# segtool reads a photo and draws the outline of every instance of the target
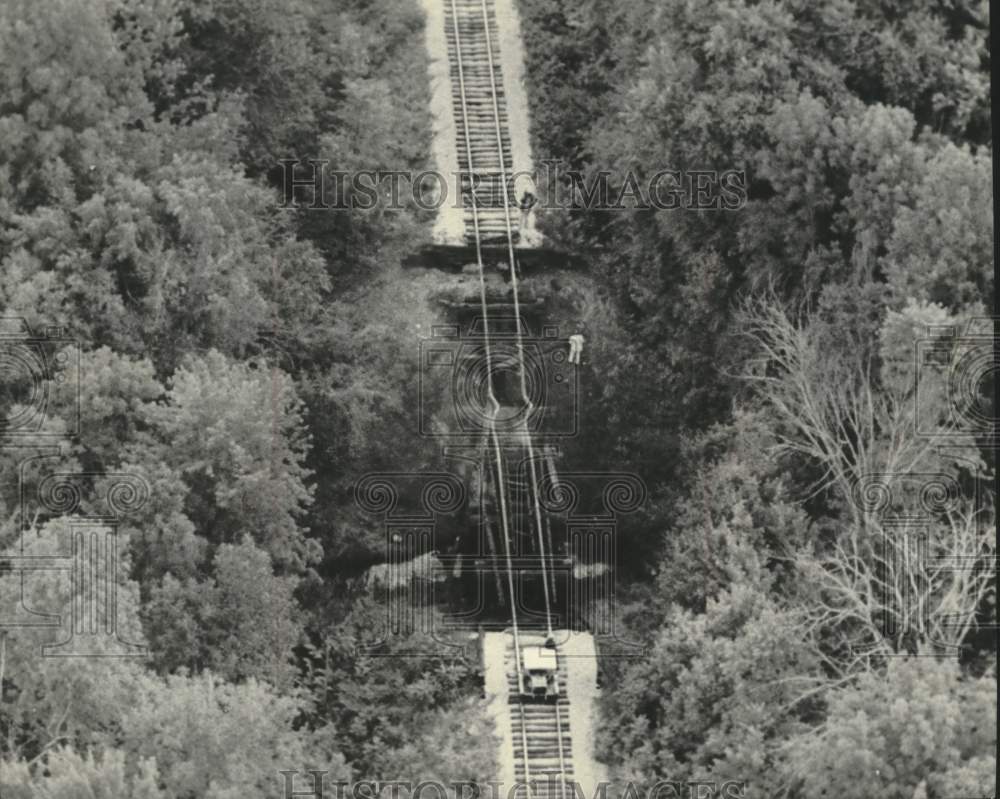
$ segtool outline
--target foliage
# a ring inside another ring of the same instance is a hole
[[[809,704],[799,704],[804,696],[821,679],[816,660],[802,643],[796,613],[782,609],[753,586],[737,585],[709,601],[703,615],[676,609],[657,633],[650,654],[624,670],[616,691],[606,693],[604,713],[609,722],[598,740],[622,776],[651,786],[657,780],[693,781],[703,779],[746,781],[763,794],[772,796],[784,758],[781,747],[785,740],[804,731]]]
[[[22,625],[5,629],[0,636],[0,661],[3,665],[4,702],[0,705],[0,749],[5,757],[32,759],[54,745],[94,745],[114,740],[129,702],[127,693],[137,674],[129,658],[93,656],[101,654],[137,653],[134,646],[122,648],[119,640],[135,646],[145,644],[139,621],[139,587],[127,578],[128,564],[119,558],[127,542],[118,541],[116,597],[116,640],[105,635],[72,634],[69,621],[81,612],[76,604],[89,600],[85,585],[71,582],[66,571],[32,570],[23,576],[16,572],[0,572],[0,600]],[[73,551],[70,536],[77,533],[68,521],[60,519],[26,531],[18,542],[4,551],[4,556],[50,557]],[[105,559],[93,565],[96,580],[111,580],[116,576],[108,572]],[[58,653],[83,652],[83,657],[58,657]],[[44,647],[62,646],[46,655]],[[98,616],[107,609],[102,602]]]
[[[403,763],[402,752],[411,752],[419,760],[409,764],[412,774],[443,773],[446,767],[458,767],[461,774],[470,773],[448,755],[467,734],[457,725],[460,717],[475,729],[484,730],[469,711],[482,710],[481,704],[467,700],[481,679],[478,667],[463,651],[462,641],[450,641],[446,635],[419,631],[378,640],[386,633],[386,608],[370,599],[358,597],[348,613],[319,640],[308,647],[309,668],[305,684],[315,701],[316,718],[330,720],[336,744],[361,775],[387,774]],[[428,621],[441,630],[442,620],[429,610]],[[450,732],[441,740],[437,734],[450,727]]]
[[[914,11],[845,0],[821,8],[803,2],[636,3],[611,11],[598,4],[523,1],[536,138],[543,158],[563,158],[593,181],[601,170],[611,171],[611,197],[615,197],[629,169],[644,182],[659,170],[744,170],[747,176],[747,207],[735,212],[579,209],[554,213],[552,224],[575,249],[585,253],[621,311],[630,340],[618,353],[620,366],[605,374],[613,394],[623,443],[638,462],[659,462],[663,481],[676,479],[677,462],[653,454],[673,447],[648,430],[697,430],[727,417],[731,407],[733,380],[748,353],[731,337],[735,296],[771,284],[783,302],[814,301],[832,283],[872,284],[888,273],[899,306],[910,296],[964,305],[987,297],[990,198],[985,195],[990,169],[982,126],[986,107],[984,9],[923,4]],[[937,224],[950,230],[927,249]],[[580,144],[569,131],[589,130]]]
[[[329,746],[323,733],[297,728],[296,721],[309,702],[299,694],[283,695],[252,679],[238,685],[217,680],[209,671],[199,677],[172,676],[164,680],[148,676],[140,684],[135,703],[122,718],[123,742],[133,756],[155,760],[164,786],[176,799],[229,799],[273,796],[281,784],[280,769],[302,771],[312,768],[328,768],[331,780],[344,779],[349,773],[342,757]]]
[[[788,744],[795,783],[805,796],[828,794],[860,799],[876,795],[909,799],[913,797],[990,796],[995,792],[996,759],[995,679],[963,679],[954,663],[920,657],[891,660],[886,676],[868,674],[831,695],[826,721],[811,733]]]
[[[293,686],[298,668],[293,656],[308,618],[295,597],[322,551],[307,525],[336,553],[351,539],[340,510],[354,465],[386,459],[367,450],[387,408],[401,409],[407,374],[383,375],[398,358],[390,349],[363,374],[353,363],[374,353],[371,323],[349,295],[383,281],[418,234],[418,212],[282,211],[280,159],[328,158],[330,170],[421,168],[426,163],[429,120],[420,10],[398,0],[376,2],[107,0],[86,4],[16,1],[0,8],[0,303],[4,317],[22,317],[35,332],[58,324],[82,350],[80,384],[46,386],[64,404],[79,389],[82,433],[57,455],[45,452],[52,439],[39,436],[1,455],[6,480],[0,499],[0,543],[12,554],[65,554],[67,520],[40,523],[21,551],[19,504],[51,470],[85,474],[82,509],[88,511],[112,473],[128,473],[149,489],[146,504],[121,522],[121,547],[130,551],[118,574],[119,632],[151,647],[161,680],[130,660],[41,658],[38,647],[59,640],[59,626],[3,630],[2,755],[15,774],[7,789],[63,797],[82,795],[235,797],[272,795],[276,769],[323,765],[347,774],[339,755],[324,748],[327,721]],[[0,572],[3,607],[66,615],[71,600],[57,573],[32,572],[21,606],[19,572]],[[336,486],[335,500],[312,512],[317,477]],[[3,414],[16,415],[23,397],[4,375]],[[69,423],[52,408],[42,432],[55,435]],[[404,711],[396,720],[398,735],[409,737],[413,728]],[[366,421],[350,415],[377,394]],[[308,461],[311,439],[325,459]],[[313,476],[317,463],[335,471]]]
[[[316,300],[327,284],[317,255],[290,237],[285,223],[272,212],[272,196],[243,175],[230,142],[239,118],[238,107],[225,97],[204,97],[202,114],[174,119],[158,114],[146,86],[165,86],[175,79],[178,66],[168,55],[180,31],[175,6],[165,2],[144,9],[140,3],[104,1],[81,8],[51,0],[35,15],[19,3],[6,6],[3,25],[3,93],[11,98],[0,118],[4,130],[0,167],[7,176],[0,215],[6,233],[0,250],[4,279],[0,292],[7,314],[24,316],[33,327],[58,324],[71,329],[78,340],[128,353],[150,353],[158,369],[169,369],[189,349],[214,346],[234,354],[260,350],[271,330],[278,343],[291,343],[315,317]],[[129,15],[137,5],[137,30],[114,28],[116,14]],[[288,294],[313,303],[291,308],[284,301]]]
[[[0,784],[4,796],[232,799],[274,795],[280,769],[327,768],[333,777],[476,779],[492,776],[496,744],[481,700],[479,668],[460,653],[467,642],[420,632],[361,651],[385,624],[384,610],[351,577],[382,554],[384,531],[357,510],[351,487],[366,472],[438,469],[434,447],[419,435],[419,341],[438,320],[427,303],[441,276],[402,271],[401,258],[426,240],[429,216],[418,209],[291,208],[281,161],[323,160],[328,173],[425,168],[431,127],[421,11],[412,0],[6,0],[0,7],[0,308],[38,333],[56,325],[80,348],[80,382],[42,381],[50,399],[39,430],[0,452],[0,606],[28,621],[68,619],[82,589],[56,570],[11,571],[9,558],[67,556],[71,530],[97,509],[115,474],[128,473],[149,488],[146,504],[120,521],[116,625],[122,640],[150,646],[152,659],[41,657],[67,634],[58,623],[0,630]],[[601,665],[616,690],[605,693],[601,748],[617,771],[646,781],[735,778],[762,795],[942,797],[993,792],[992,655],[975,625],[995,619],[995,590],[980,568],[994,553],[985,537],[991,457],[974,435],[957,435],[943,452],[914,430],[954,432],[989,404],[984,384],[956,396],[947,379],[977,347],[960,336],[993,291],[988,21],[986,2],[660,0],[521,0],[537,158],[561,158],[588,182],[608,170],[614,198],[631,170],[643,183],[660,170],[736,170],[746,175],[745,206],[733,211],[568,208],[546,211],[541,223],[566,249],[587,255],[588,279],[559,273],[588,331],[580,435],[565,444],[564,463],[640,473],[650,498],[622,538],[622,609],[629,635],[652,646],[649,657]],[[882,474],[896,514],[920,509],[907,480],[932,474],[958,488],[926,523],[932,553],[968,556],[950,571],[878,552],[885,520],[859,500],[859,485]],[[22,504],[52,471],[82,475],[78,515],[35,515]],[[0,376],[0,413],[15,420],[31,397],[5,368]],[[962,647],[962,666],[918,656],[944,644]],[[888,641],[877,623],[882,610],[910,629]],[[914,361],[916,344],[933,346],[936,358]],[[79,394],[81,435],[67,412]],[[106,654],[111,638],[80,637]],[[923,615],[896,601],[912,592]]]
[[[117,799],[168,799],[169,794],[159,787],[159,777],[154,761],[144,760],[131,776],[126,768],[125,755],[121,750],[109,749],[96,757],[91,753],[82,756],[68,746],[52,750],[47,756],[44,775],[32,773],[28,764],[22,761],[3,763],[0,782],[5,797],[12,799]]]
[[[823,795],[821,777],[792,789],[782,770],[796,763],[795,741],[819,740],[833,676],[868,646],[876,649],[850,665],[884,693],[866,698],[888,712],[893,676],[884,670],[895,651],[971,640],[977,618],[991,617],[993,591],[980,567],[992,558],[988,543],[990,455],[962,427],[974,413],[990,413],[985,385],[956,398],[947,377],[974,346],[961,341],[971,317],[982,313],[991,292],[992,217],[987,28],[985,3],[809,3],[796,0],[606,4],[522,0],[536,148],[542,158],[561,158],[591,182],[608,171],[613,199],[631,170],[644,183],[659,170],[741,170],[747,175],[746,204],[736,211],[571,208],[548,211],[548,230],[564,245],[588,255],[589,265],[617,314],[593,334],[612,342],[615,358],[602,366],[601,424],[590,459],[606,459],[610,439],[650,484],[649,534],[660,543],[647,618],[631,617],[630,629],[655,648],[635,667],[607,666],[622,694],[606,701],[604,748],[623,777],[722,777],[730,755],[705,744],[718,736],[736,751],[733,776],[751,781],[759,795]],[[733,731],[730,673],[707,655],[676,651],[689,639],[705,654],[761,633],[752,621],[738,636],[714,623],[718,613],[751,590],[763,607],[780,608],[794,634],[784,647],[804,660],[789,670],[789,693],[766,704],[769,724]],[[956,489],[946,508],[928,518],[931,552],[964,553],[968,567],[946,575],[925,564],[883,562],[876,544],[883,520],[859,503],[865,481],[880,476],[894,502],[889,512],[918,512],[912,480],[935,477]],[[898,622],[920,641],[886,641],[875,612],[906,585],[925,614],[919,620],[893,600]],[[965,763],[948,763],[958,785],[978,794],[984,747]],[[914,766],[894,795],[933,796],[943,787]],[[858,779],[829,789],[850,795],[884,794],[887,785]],[[916,431],[949,432],[951,448],[942,450]],[[943,637],[940,622],[957,611],[963,624]],[[938,351],[937,362],[916,362],[917,345]],[[636,561],[650,561],[648,548],[630,547]],[[701,684],[693,662],[713,676]],[[983,662],[993,662],[983,637]],[[797,690],[813,698],[796,705]]]
[[[721,591],[739,583],[774,582],[774,590],[790,591],[796,577],[783,562],[813,535],[810,519],[790,493],[795,483],[772,463],[760,458],[760,453],[776,446],[759,419],[748,413],[737,417],[731,425],[702,436],[695,446],[704,453],[713,445],[722,448],[719,457],[700,468],[683,488],[676,506],[676,517],[664,542],[664,553],[657,578],[658,599],[668,606],[674,604],[704,612],[707,600],[716,599]]]
[[[306,484],[309,474],[304,464],[310,437],[302,422],[302,406],[291,378],[280,369],[261,361],[233,362],[215,350],[200,356],[189,356],[171,379],[165,403],[145,406],[145,419],[159,440],[135,454],[141,464],[162,461],[183,477],[188,489],[186,500],[190,515],[198,519],[216,543],[238,540],[239,535],[248,534],[281,565],[300,570],[317,557],[317,546],[305,538],[297,522],[311,501],[311,490]]]
[[[198,671],[206,668],[233,682],[253,678],[269,682],[280,689],[289,687],[295,674],[291,655],[302,634],[302,624],[294,595],[298,579],[274,575],[270,557],[246,538],[238,545],[222,544],[213,559],[213,578],[203,582],[190,579],[182,583],[167,573],[161,585],[153,588],[151,598],[144,610],[145,626],[158,666],[172,673],[182,668]]]

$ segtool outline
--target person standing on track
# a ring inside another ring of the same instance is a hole
[[[569,337],[569,342],[570,350],[568,359],[569,363],[579,365],[583,346],[585,342],[585,338],[582,334],[582,328],[578,328],[577,332]]]
[[[534,183],[531,177],[526,173],[518,173],[514,178],[513,184],[515,197],[520,213],[519,238],[524,239],[526,234],[532,230],[534,225],[534,219],[533,210],[537,202]]]

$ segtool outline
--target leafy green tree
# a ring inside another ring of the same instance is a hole
[[[939,798],[962,795],[990,796],[995,792],[996,760],[995,678],[964,679],[954,661],[920,657],[891,660],[887,674],[867,674],[830,695],[828,713],[822,724],[789,744],[790,785],[805,795],[860,798],[881,795],[896,799]]]
[[[155,760],[164,788],[175,799],[236,799],[243,796],[264,799],[282,790],[281,770],[328,769],[331,782],[350,775],[342,757],[328,745],[329,736],[298,727],[297,721],[309,703],[302,695],[278,695],[268,685],[251,680],[239,685],[223,682],[208,672],[198,677],[171,676],[164,680],[147,676],[140,685],[134,703],[122,717],[123,745],[131,756]]]
[[[114,471],[118,469],[123,450],[142,438],[148,429],[145,420],[146,407],[164,396],[164,387],[156,377],[154,365],[147,359],[120,354],[105,346],[92,351],[82,352],[78,385],[66,382],[53,386],[63,395],[53,399],[53,405],[68,406],[74,401],[73,393],[78,392],[80,403],[80,441],[74,448],[78,458],[90,470]]]
[[[149,353],[159,369],[170,369],[187,348],[213,346],[238,353],[284,344],[310,327],[327,279],[313,249],[296,242],[275,210],[272,194],[243,176],[232,141],[240,122],[240,108],[228,96],[201,95],[201,112],[192,113],[194,98],[186,98],[174,117],[157,112],[153,88],[171,100],[179,66],[169,54],[178,44],[180,21],[174,3],[107,0],[83,8],[52,0],[35,11],[28,3],[8,4],[0,21],[3,92],[12,99],[0,115],[0,125],[7,133],[0,148],[0,168],[5,176],[0,219],[6,232],[0,254],[3,265],[0,299],[7,313],[24,316],[32,326],[63,325],[86,344],[105,344],[120,352]]]
[[[477,697],[467,697],[444,709],[422,715],[410,734],[402,744],[383,753],[372,773],[384,775],[406,775],[416,783],[425,780],[433,780],[448,787],[450,795],[458,797],[462,794],[453,790],[453,786],[465,784],[477,784],[482,792],[488,791],[487,783],[498,778],[497,754],[500,750],[500,742],[496,733],[495,720],[490,716],[485,702]]]
[[[135,514],[125,518],[123,529],[129,532],[134,576],[143,588],[145,598],[157,580],[168,574],[182,580],[202,575],[207,561],[211,556],[211,540],[199,532],[187,502],[190,488],[183,473],[152,454],[147,448],[145,452],[139,453],[124,451],[120,471],[135,475],[149,487],[149,499]]]
[[[786,561],[811,536],[811,521],[801,505],[790,496],[795,483],[774,462],[759,455],[777,446],[760,415],[744,412],[737,415],[732,425],[709,431],[694,444],[707,461],[680,490],[676,515],[666,535],[657,578],[657,598],[667,607],[674,604],[704,613],[707,601],[717,598],[720,592],[741,582],[774,579],[774,590],[788,590],[795,579]],[[711,454],[717,449],[721,450],[716,458]]]
[[[993,288],[992,255],[992,196],[990,188],[991,160],[985,152],[972,153],[967,149],[948,144],[934,154],[927,165],[921,183],[914,189],[914,204],[900,207],[895,218],[884,261],[887,280],[896,297],[939,303],[956,312],[980,305],[986,307]]]
[[[478,665],[463,652],[463,641],[418,631],[406,636],[390,636],[379,645],[379,638],[386,633],[386,607],[368,598],[358,597],[345,617],[322,632],[324,637],[308,646],[305,685],[314,701],[310,723],[318,728],[328,724],[333,733],[335,744],[360,774],[388,774],[406,765],[410,768],[428,767],[434,775],[444,773],[457,749],[459,737],[469,738],[464,730],[454,728],[444,735],[436,752],[430,730],[438,731],[464,717],[473,729],[481,732],[484,728],[475,716],[484,711],[481,703],[468,701],[477,691],[482,677]],[[402,754],[409,752],[417,759],[416,764],[406,764]],[[459,773],[480,778],[463,766]],[[441,630],[441,618],[435,622]]]
[[[78,630],[74,636],[71,626],[78,603],[88,599],[81,584],[71,584],[69,573],[52,569],[0,572],[0,602],[6,619],[35,624],[6,627],[0,634],[0,683],[4,684],[3,700],[0,704],[0,744],[6,757],[32,760],[52,747],[61,745],[82,747],[115,741],[121,718],[128,705],[128,691],[139,671],[132,659],[117,657],[62,657],[43,654],[43,647],[65,644],[65,651],[119,653],[114,640],[103,634],[82,638]],[[115,622],[119,639],[141,646],[145,641],[139,621],[138,585],[128,579],[128,563],[122,556],[127,550],[127,541],[118,540],[118,553]],[[73,552],[69,520],[57,519],[25,533],[22,540],[4,550],[5,556],[64,557]],[[94,568],[97,581],[113,579],[103,560]],[[100,612],[108,609],[102,602]]]
[[[675,609],[657,635],[649,655],[625,669],[615,691],[604,696],[604,715],[611,723],[602,728],[599,744],[620,776],[651,786],[656,780],[693,781],[700,779],[746,781],[763,795],[775,795],[787,740],[806,730],[805,721],[816,708],[808,696],[824,682],[815,659],[802,643],[800,625],[793,610],[784,610],[754,586],[743,583],[721,592],[717,600],[710,600],[703,615]]]
[[[946,132],[953,137],[986,142],[989,123],[983,114],[989,103],[989,86],[984,80],[988,58],[986,31],[988,27],[987,4],[975,0],[965,3],[943,4],[922,0],[913,4],[852,2],[833,4],[832,8],[812,13],[814,19],[836,21],[842,35],[832,39],[831,47],[846,70],[846,83],[851,90],[867,101],[880,101],[906,108],[914,114],[922,125]]]
[[[298,522],[311,501],[312,490],[306,483],[309,473],[304,463],[310,440],[302,418],[303,409],[292,380],[283,371],[263,361],[239,362],[228,359],[216,350],[201,356],[189,356],[172,377],[164,403],[146,407],[146,421],[155,433],[154,441],[133,453],[139,463],[163,462],[183,478],[187,491],[184,508],[200,534],[217,544],[236,541],[246,533],[282,567],[301,571],[318,556],[317,542],[307,539]]]
[[[38,768],[33,773],[29,764],[23,761],[3,763],[0,782],[5,797],[12,799],[116,799],[168,799],[169,794],[159,787],[159,778],[154,760],[143,760],[132,775],[127,768],[124,754],[121,750],[109,749],[96,757],[91,753],[82,756],[68,746],[53,749],[46,757],[43,775]]]
[[[206,668],[232,682],[253,678],[268,682],[280,689],[290,688],[294,673],[292,653],[302,634],[300,612],[293,595],[298,582],[297,578],[274,576],[270,556],[246,539],[238,545],[223,544],[216,552],[213,562],[213,576],[205,582],[190,580],[182,583],[168,574],[161,585],[153,588],[151,600],[143,610],[149,639],[160,668],[173,672],[182,667],[198,670]]]
[[[424,412],[418,396],[419,340],[402,326],[412,320],[401,315],[391,289],[354,311],[343,305],[337,325],[331,328],[326,352],[329,362],[303,376],[299,388],[306,405],[306,423],[315,440],[307,462],[315,474],[316,492],[309,523],[325,549],[327,565],[375,558],[384,554],[385,538],[378,519],[362,513],[354,501],[353,486],[364,474],[381,471],[417,471],[434,469],[434,454],[426,446],[426,439],[420,436],[420,412]],[[428,332],[433,317],[426,313]]]

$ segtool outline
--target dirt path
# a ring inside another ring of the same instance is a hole
[[[429,76],[431,87],[432,141],[432,167],[446,179],[447,195],[439,208],[432,233],[432,239],[437,244],[464,245],[464,219],[458,192],[459,188],[456,176],[458,172],[457,133],[453,112],[452,91],[445,30],[444,3],[448,0],[420,0],[426,17],[424,33],[425,44],[429,57]]]
[[[514,784],[515,779],[512,732],[510,721],[508,698],[508,688],[505,664],[505,633],[485,633],[483,640],[483,653],[485,690],[489,705],[489,711],[495,722],[497,736],[500,740],[500,750],[497,757],[498,770],[496,779],[502,784],[501,796],[505,797],[510,786]]]
[[[525,79],[525,56],[519,18],[515,0],[494,0],[502,65],[504,89],[506,95],[512,158],[515,175],[522,173],[533,177],[535,167],[530,142],[530,124]],[[522,237],[519,247],[541,247],[541,237],[537,230],[521,230]]]
[[[568,692],[571,699],[570,714],[570,726],[572,735],[574,771],[576,780],[585,797],[595,796],[598,784],[606,779],[606,768],[596,760],[594,746],[599,715],[597,677],[597,658],[593,637],[587,633],[567,633],[568,638],[561,647],[568,664]]]

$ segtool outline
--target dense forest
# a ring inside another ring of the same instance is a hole
[[[739,211],[551,208],[539,212],[547,236],[583,260],[594,286],[576,463],[639,474],[650,491],[646,507],[622,529],[619,616],[644,656],[603,660],[600,755],[620,781],[742,780],[749,796],[929,799],[995,794],[996,711],[993,452],[982,418],[992,417],[990,372],[977,371],[957,395],[946,377],[988,349],[994,277],[988,3],[969,0],[629,0],[520,0],[535,160],[555,159],[583,175],[641,176],[663,169],[744,171],[748,200]],[[36,431],[0,449],[0,547],[5,557],[50,555],[67,547],[67,519],[27,514],[21,503],[52,473],[86,475],[83,503],[97,503],[105,475],[133,474],[148,487],[148,501],[121,522],[117,598],[121,636],[148,647],[148,658],[39,658],[62,634],[54,627],[0,626],[0,792],[3,798],[240,799],[281,795],[280,770],[327,769],[330,779],[492,780],[496,743],[482,702],[480,664],[420,635],[386,644],[427,657],[367,657],[361,650],[385,612],[360,575],[384,557],[384,532],[359,510],[351,488],[365,473],[440,469],[439,452],[417,433],[415,332],[398,321],[414,287],[401,262],[427,239],[431,214],[410,203],[373,210],[284,208],[281,160],[325,159],[338,170],[421,170],[429,165],[431,128],[422,8],[412,0],[3,0],[0,4],[0,316],[20,320],[36,337],[55,327],[79,349],[79,420],[54,399]],[[3,564],[0,615],[23,606],[67,613],[76,599],[58,572],[20,573]],[[8,420],[23,418],[24,390],[3,370],[0,391]],[[910,538],[883,529],[886,507],[924,541],[925,560],[910,563]],[[887,637],[875,616],[885,611],[900,634]]]

